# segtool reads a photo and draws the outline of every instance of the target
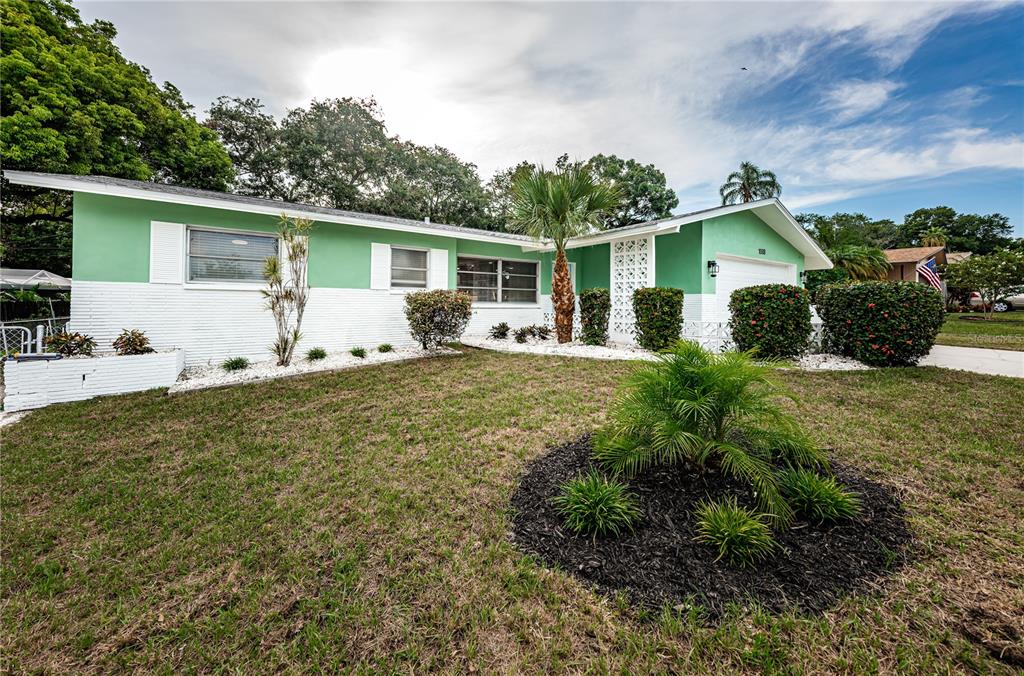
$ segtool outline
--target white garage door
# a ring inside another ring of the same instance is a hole
[[[729,321],[729,299],[734,290],[750,286],[774,283],[797,284],[797,274],[795,265],[772,263],[763,261],[724,258],[719,257],[717,261],[720,268],[716,281],[716,288],[718,321]]]

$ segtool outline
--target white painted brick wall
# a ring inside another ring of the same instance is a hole
[[[91,358],[62,359],[49,361],[6,361],[3,366],[5,388],[4,411],[16,411],[39,407],[54,403],[87,399],[98,396],[125,393],[169,386],[174,383],[184,366],[184,355],[180,350],[145,355],[117,356],[113,355]]]

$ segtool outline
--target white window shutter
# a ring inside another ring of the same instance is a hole
[[[370,289],[383,289],[385,290],[390,288],[391,269],[391,255],[390,246],[386,244],[376,243],[371,243],[371,262],[370,285]]]
[[[173,284],[181,284],[183,280],[184,264],[185,228],[184,224],[151,221],[150,250],[150,283]]]
[[[428,289],[448,289],[448,251],[445,249],[430,249],[428,261]]]

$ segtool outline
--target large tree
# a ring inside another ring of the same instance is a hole
[[[763,170],[751,162],[742,162],[738,171],[733,172],[726,178],[726,182],[720,187],[720,194],[723,205],[749,202],[767,198],[778,197],[781,193],[782,189],[774,173],[768,170]]]
[[[66,0],[2,0],[0,18],[3,52],[0,58],[0,155],[4,168],[75,174],[96,174],[222,190],[227,188],[232,174],[231,161],[214,134],[197,123],[190,108],[173,85],[156,86],[146,69],[125,59],[113,42],[117,30],[107,21],[83,22],[77,10]],[[3,253],[5,266],[46,267],[58,273],[70,274],[70,197],[5,184],[3,212]]]
[[[967,251],[983,255],[1008,246],[1012,243],[1012,228],[1007,217],[997,213],[983,215],[979,214],[962,214],[947,205],[931,208],[923,208],[906,215],[897,235],[897,246],[903,247],[918,246],[925,233],[941,231],[946,237],[945,245],[949,251]]]
[[[948,265],[944,273],[947,284],[952,287],[977,291],[985,307],[987,319],[992,319],[993,303],[1003,297],[1017,293],[1024,289],[1024,252],[1009,250],[1000,250],[986,255],[974,255],[960,262]]]
[[[823,283],[833,282],[843,278],[862,279],[880,279],[885,277],[890,267],[881,248],[892,240],[896,225],[890,220],[873,221],[863,214],[838,213],[831,216],[815,214],[800,214],[796,218],[816,241],[836,267],[836,271],[812,271],[808,273],[807,287],[812,290]]]
[[[539,241],[550,244],[555,249],[555,260],[551,292],[558,343],[571,342],[575,300],[564,247],[570,239],[602,228],[606,217],[620,207],[620,196],[615,188],[602,181],[595,180],[585,167],[569,166],[560,171],[550,172],[539,167],[516,181],[513,190],[512,218],[510,224],[512,230],[530,235]]]

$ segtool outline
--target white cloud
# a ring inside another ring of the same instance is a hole
[[[111,19],[120,31],[118,42],[128,57],[148,66],[158,81],[172,80],[201,111],[218,95],[259,96],[278,115],[315,97],[374,95],[381,104],[390,132],[422,144],[440,144],[478,165],[485,180],[493,171],[525,159],[550,163],[563,151],[580,158],[602,151],[657,164],[681,194],[680,211],[717,200],[717,183],[743,159],[774,169],[784,184],[787,200],[811,200],[863,190],[890,181],[969,168],[1019,166],[1020,138],[1000,138],[981,128],[972,136],[955,110],[924,128],[909,127],[889,115],[899,85],[890,75],[941,21],[958,12],[984,12],[990,5],[941,3],[878,3],[498,4],[182,3],[89,3],[81,6],[84,16]],[[782,81],[820,82],[832,50],[856,47],[875,56],[874,65],[858,79],[837,82],[823,102],[807,101],[807,109],[834,111],[836,125],[757,117],[749,102]],[[951,100],[969,101],[981,94],[964,90],[950,93]]]
[[[825,103],[827,107],[835,112],[837,121],[844,122],[856,119],[881,108],[889,101],[891,94],[900,88],[901,84],[888,80],[867,81],[849,81],[838,84],[828,92],[825,98]]]

